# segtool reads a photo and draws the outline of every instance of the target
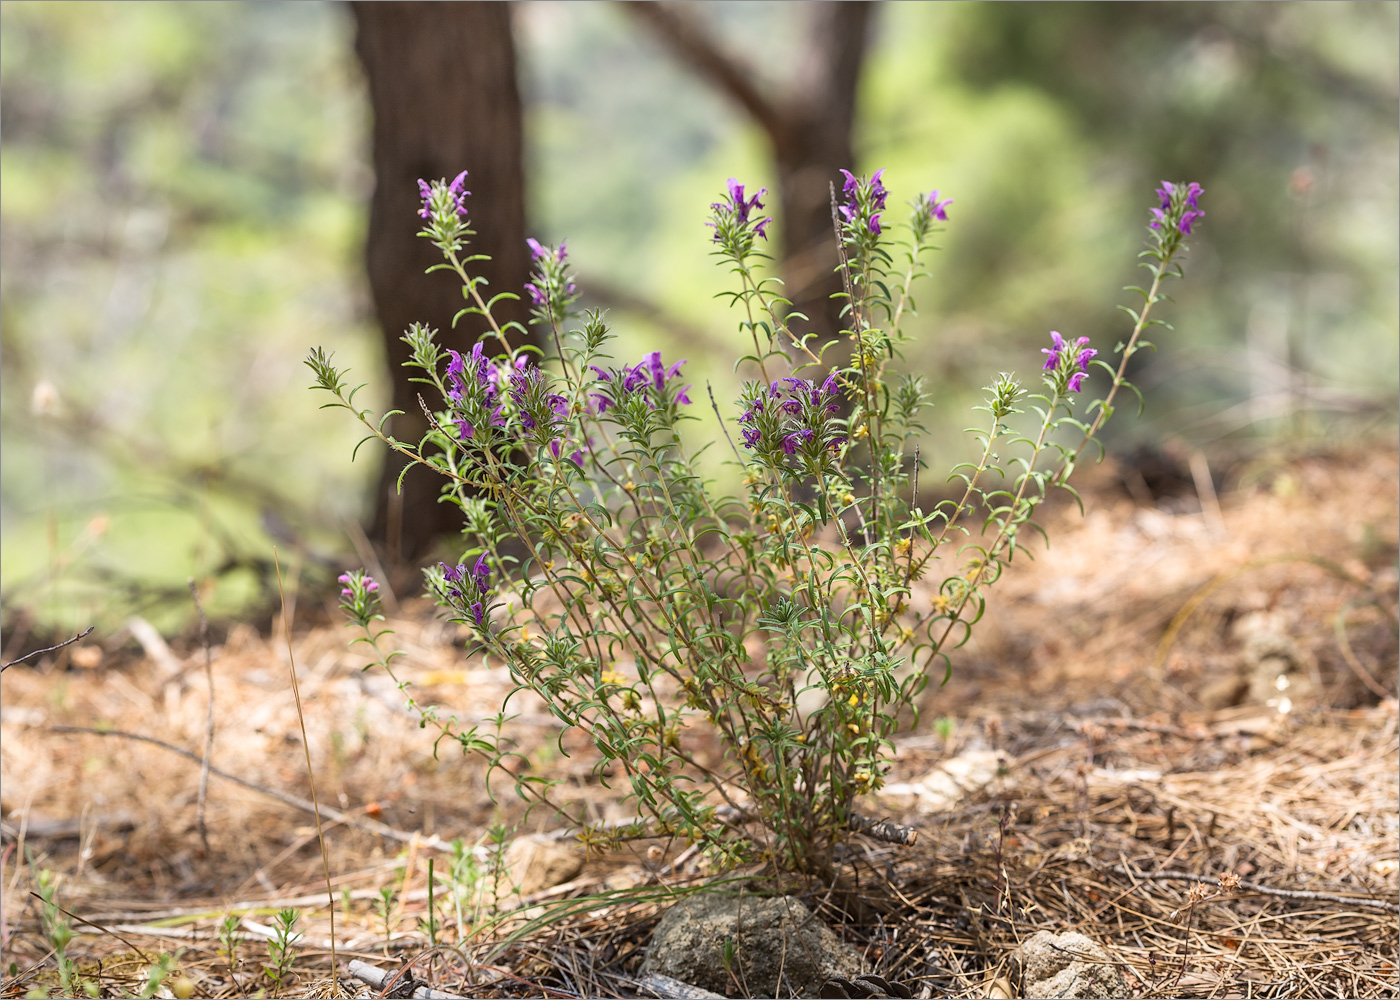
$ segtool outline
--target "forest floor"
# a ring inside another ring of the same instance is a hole
[[[1098,467],[1084,487],[1086,514],[1066,503],[1045,514],[1052,546],[1011,567],[945,687],[930,686],[917,728],[901,735],[888,787],[866,810],[918,829],[913,847],[855,837],[846,856],[848,891],[805,898],[869,970],[926,997],[1035,996],[1036,963],[1015,951],[1039,932],[1079,932],[1064,958],[1114,986],[1072,986],[1058,996],[1213,997],[1394,997],[1400,824],[1396,609],[1400,455],[1386,449],[1213,461],[1216,491],[1190,460]],[[491,887],[472,873],[473,850],[489,824],[514,815],[503,783],[501,812],[484,793],[482,767],[445,745],[438,755],[395,689],[336,621],[333,596],[302,595],[290,630],[218,626],[210,671],[197,635],[167,646],[140,628],[6,669],[0,715],[0,804],[3,808],[3,996],[59,995],[52,929],[69,923],[76,973],[111,997],[138,993],[162,952],[177,956],[158,996],[334,996],[327,894],[288,659],[294,656],[333,889],[335,957],[413,973],[447,996],[650,996],[638,970],[649,936],[669,902],[708,874],[677,845],[650,841],[602,859],[586,859],[564,839],[521,836],[515,861],[531,874],[511,918],[473,930],[472,916]],[[511,683],[503,670],[463,657],[463,634],[408,598],[388,621],[417,697],[471,722],[496,714]],[[539,704],[519,699],[513,733],[532,766],[566,782],[605,820],[627,814],[615,795],[597,785],[587,739],[560,731]],[[277,910],[297,908],[301,933],[280,982],[266,970]],[[200,777],[211,690],[214,768],[202,797]],[[384,996],[341,973],[347,990]],[[428,924],[430,863],[435,923]]]

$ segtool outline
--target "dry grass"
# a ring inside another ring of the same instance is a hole
[[[921,827],[914,849],[855,840],[848,856],[849,887],[816,900],[874,970],[933,996],[990,996],[1006,990],[1010,949],[1038,929],[1077,929],[1105,944],[1139,997],[1394,996],[1397,988],[1398,747],[1396,699],[1380,699],[1363,675],[1394,695],[1398,456],[1392,451],[1241,464],[1223,495],[1223,533],[1187,499],[1137,507],[1104,470],[1087,491],[1089,513],[1051,512],[1053,548],[1011,571],[951,683],[929,697],[919,729],[903,741],[891,782],[912,784],[946,761],[999,753],[1003,773],[935,814],[903,817]],[[4,930],[5,996],[54,980],[31,889],[38,869],[59,873],[62,905],[83,919],[69,953],[108,989],[133,988],[156,953],[184,947],[180,965],[200,996],[244,996],[259,986],[267,949],[252,935],[240,946],[234,971],[218,953],[215,926],[231,910],[256,929],[280,906],[303,907],[306,933],[286,996],[329,995],[328,912],[310,814],[216,774],[209,785],[207,855],[195,824],[200,766],[152,743],[58,728],[120,729],[200,753],[208,704],[200,649],[187,646],[180,677],[129,649],[56,657],[4,671],[0,795],[4,816]],[[473,843],[500,812],[486,796],[481,768],[446,746],[438,756],[383,677],[364,675],[339,626],[294,629],[293,645],[321,801],[338,812],[327,824],[341,963],[356,956],[395,971],[405,959],[440,989],[478,996],[638,995],[632,979],[665,901],[701,875],[665,876],[645,850],[590,863],[579,878],[536,899],[573,909],[531,927],[539,908],[461,942],[451,921],[442,939],[460,946],[425,955],[426,861],[454,837]],[[283,642],[238,625],[214,652],[215,768],[284,798],[309,798]],[[461,655],[461,637],[410,601],[392,626],[419,694],[472,721],[496,713],[509,678]],[[517,700],[516,738],[535,766],[567,781],[607,819],[623,809],[592,781],[587,742],[571,732],[555,753],[557,731],[535,703]],[[383,887],[394,888],[389,955],[372,904]],[[1220,876],[1240,878],[1233,892],[1217,891]]]

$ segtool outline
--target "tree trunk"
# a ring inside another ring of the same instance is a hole
[[[873,3],[844,1],[817,5],[812,43],[783,104],[782,128],[771,138],[778,175],[784,281],[794,309],[808,316],[811,323],[798,331],[815,330],[819,341],[827,341],[840,331],[842,302],[831,297],[844,289],[836,269],[838,261],[830,207],[830,186],[834,181],[839,195],[843,181],[840,169],[858,172],[852,141],[857,90]]]
[[[365,70],[373,112],[373,163],[376,179],[367,234],[366,261],[371,292],[384,339],[393,388],[392,407],[405,412],[392,420],[391,433],[401,440],[416,441],[427,427],[417,398],[423,387],[409,383],[408,348],[399,338],[413,321],[437,328],[442,345],[466,351],[483,328],[478,317],[464,317],[454,331],[451,317],[465,305],[458,280],[441,272],[425,275],[425,270],[442,258],[426,239],[419,237],[417,179],[451,178],[467,168],[471,226],[478,234],[467,252],[490,254],[491,260],[473,265],[488,280],[487,292],[518,291],[528,279],[529,259],[525,241],[522,115],[507,3],[353,2],[357,27],[356,50]],[[425,470],[415,469],[405,477],[401,496],[396,486],[404,462],[390,455],[381,476],[369,534],[393,563],[425,556],[434,541],[461,529],[458,508],[438,502],[442,481]],[[497,319],[527,321],[529,311],[519,302],[499,304]]]

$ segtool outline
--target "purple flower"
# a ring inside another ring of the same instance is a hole
[[[548,300],[546,294],[542,291],[533,283],[526,283],[524,287],[530,295],[533,302],[536,306],[542,307],[546,305]]]
[[[456,599],[462,599],[462,586],[466,573],[466,568],[460,564],[450,566],[440,561],[438,566],[442,569],[446,591],[449,597]]]
[[[482,552],[472,569],[472,576],[478,591],[483,596],[487,594],[489,589],[490,571],[486,554]]]
[[[465,393],[466,366],[462,356],[454,350],[449,349],[448,353],[450,357],[447,373],[449,385],[449,398],[454,402],[460,403]]]
[[[1185,235],[1190,235],[1192,231],[1192,225],[1196,219],[1204,217],[1205,213],[1202,211],[1186,211],[1182,216],[1178,224],[1181,233]]]
[[[468,611],[473,621],[478,628],[484,627],[485,621],[485,610],[482,602],[474,602],[469,606]]]
[[[814,435],[810,429],[803,428],[783,436],[782,443],[783,450],[785,454],[793,454],[800,445],[802,443],[811,439]]]
[[[872,175],[870,191],[872,208],[878,212],[884,209],[888,193],[881,180],[885,168],[880,168]]]
[[[843,185],[843,193],[848,200],[853,198],[858,188],[859,184],[858,178],[847,169],[841,168],[840,171],[845,177],[845,181]]]
[[[880,235],[882,231],[879,219],[881,214],[877,212],[871,215],[868,224],[870,232],[876,236]]]
[[[526,242],[531,252],[532,259],[539,260],[550,255],[550,251],[536,240],[533,238],[527,238]]]
[[[953,203],[954,199],[950,198],[939,200],[940,191],[936,189],[931,191],[928,197],[928,211],[931,219],[936,219],[940,221],[947,221],[947,216],[946,212],[947,206]]]
[[[456,423],[459,433],[460,440],[465,441],[471,439],[474,435],[474,427],[470,422],[462,418],[456,418]]]
[[[1084,381],[1087,377],[1087,373],[1083,372],[1077,372],[1070,377],[1067,387],[1068,391],[1077,393],[1080,392]]]
[[[556,438],[550,442],[549,448],[553,457],[558,460],[563,452],[564,444],[563,440]],[[578,467],[582,468],[583,464],[583,454],[580,449],[576,449],[568,455],[569,459],[575,463]]]
[[[821,386],[819,391],[821,398],[827,399],[827,412],[832,413],[839,412],[841,406],[837,400],[840,390],[836,374],[833,370],[828,376]],[[814,395],[814,403],[820,403],[820,399]]]
[[[1057,366],[1060,356],[1066,345],[1062,336],[1056,331],[1050,331],[1053,342],[1053,348],[1041,349],[1041,353],[1046,354],[1047,358],[1042,370],[1052,370]]]

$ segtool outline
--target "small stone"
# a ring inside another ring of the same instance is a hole
[[[686,899],[669,908],[654,933],[641,972],[663,975],[728,996],[785,997],[793,995],[816,997],[824,982],[835,977],[853,979],[863,972],[859,953],[839,939],[830,928],[816,920],[805,905],[793,897],[764,898],[748,896],[708,895]],[[731,943],[733,958],[728,970],[725,961],[725,943]]]
[[[1080,1000],[1110,1000],[1128,995],[1127,985],[1112,956],[1099,944],[1085,935],[1075,932],[1055,934],[1045,930],[1034,934],[1012,953],[1012,966],[1019,969],[1023,986],[1022,995],[1031,1000],[1035,998],[1076,998]]]

